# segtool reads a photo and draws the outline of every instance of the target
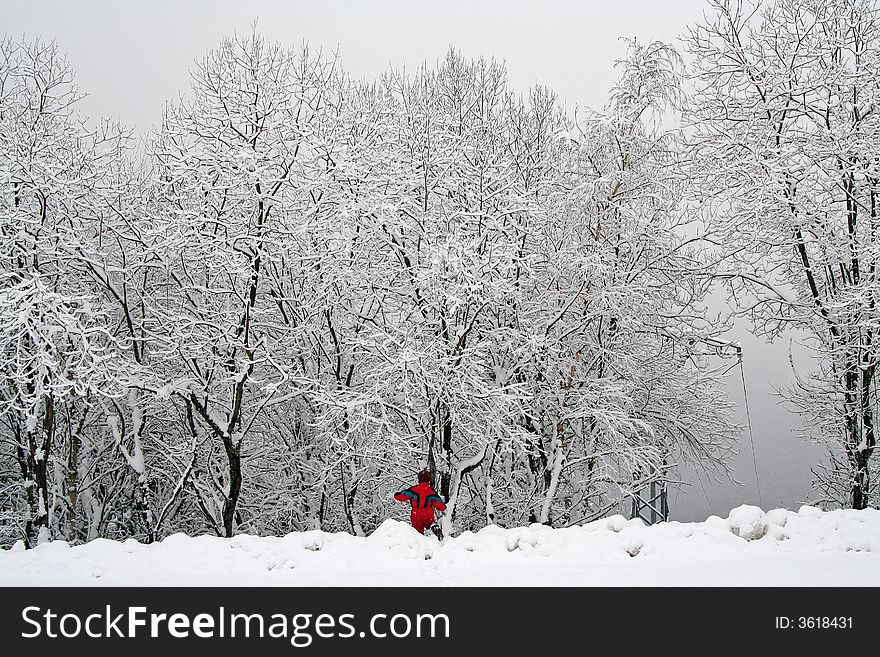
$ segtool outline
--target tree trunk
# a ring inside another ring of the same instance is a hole
[[[452,460],[452,447],[451,442],[453,429],[451,416],[445,406],[441,406],[440,412],[440,416],[442,420],[441,429],[441,445],[446,461],[446,470],[441,473],[440,484],[440,493],[445,500],[450,499],[452,484],[451,462]]]
[[[869,461],[876,443],[871,396],[871,389],[874,366],[860,367],[860,360],[853,353],[847,353],[845,357],[843,378],[844,396],[844,430],[846,438],[845,447],[850,469],[850,507],[858,510],[867,508],[871,505]]]
[[[539,523],[551,525],[550,515],[558,488],[565,459],[563,439],[561,433],[555,439],[552,471],[550,473],[550,483],[547,490],[540,514]]]
[[[861,395],[860,400],[861,422],[861,435],[851,459],[854,469],[852,483],[851,504],[853,509],[864,509],[870,507],[870,478],[869,463],[876,441],[874,429],[873,413],[871,403],[871,387],[874,370],[873,365],[861,370]]]
[[[453,532],[453,518],[458,498],[458,494],[463,476],[475,468],[482,462],[486,455],[488,443],[483,446],[480,453],[461,462],[454,470],[454,475],[450,476],[450,473],[445,473],[449,478],[451,485],[451,495],[447,498],[446,507],[441,523],[442,532],[445,537],[451,537]]]
[[[343,466],[340,462],[340,469],[343,492],[344,511],[348,522],[354,535],[364,537],[365,533],[359,520],[357,512],[355,511],[356,497],[358,485],[355,480],[354,463],[350,463],[350,474],[352,478],[352,484],[350,489],[346,492]]]
[[[229,436],[224,436],[224,445],[228,459],[229,473],[229,491],[224,502],[222,513],[225,533],[226,537],[232,537],[238,499],[239,499],[242,481],[241,462],[240,451]]]
[[[43,424],[43,439],[39,442],[36,434],[32,432],[30,436],[31,452],[30,459],[32,480],[35,494],[32,498],[32,520],[28,527],[29,534],[26,547],[33,547],[38,543],[42,532],[49,529],[48,496],[48,478],[49,458],[55,430],[54,401],[51,395],[45,398]]]
[[[79,439],[77,435],[71,435],[70,442],[66,476],[67,500],[66,536],[69,543],[75,543],[77,538],[77,516],[78,494],[78,471]]]

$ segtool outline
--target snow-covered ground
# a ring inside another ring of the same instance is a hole
[[[228,539],[174,535],[156,544],[99,540],[73,547],[56,540],[26,552],[18,547],[0,553],[0,586],[45,585],[308,585],[312,586],[359,585],[497,586],[668,585],[831,586],[880,585],[880,510],[823,512],[813,507],[802,507],[798,512],[776,509],[765,514],[755,507],[738,507],[725,519],[713,516],[701,523],[669,522],[651,526],[616,515],[582,526],[558,530],[539,525],[509,529],[492,526],[475,533],[465,532],[440,544],[433,536],[421,537],[405,523],[389,519],[367,538],[316,531],[293,533],[283,537],[238,536]]]

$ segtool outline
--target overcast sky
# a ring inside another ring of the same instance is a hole
[[[506,60],[511,87],[525,90],[537,81],[555,90],[568,106],[601,106],[614,76],[613,62],[626,52],[622,37],[676,42],[687,23],[699,20],[709,5],[703,0],[653,1],[649,0],[513,1],[466,1],[418,2],[413,0],[349,1],[191,0],[136,2],[98,0],[89,2],[0,0],[5,35],[55,39],[69,55],[81,89],[89,94],[82,109],[89,115],[114,117],[144,134],[158,124],[164,102],[188,88],[189,70],[194,60],[234,31],[247,32],[254,20],[265,37],[292,45],[307,41],[311,46],[338,51],[347,70],[355,77],[373,79],[390,66],[411,68],[441,58],[451,45],[471,57],[486,56]],[[792,436],[797,421],[772,393],[791,379],[787,342],[766,345],[749,334],[743,321],[730,337],[742,342],[758,472],[764,508],[779,506],[795,507],[810,498],[811,466],[821,457],[821,450]],[[731,506],[759,501],[748,433],[744,431],[740,454],[733,465],[741,487],[686,475],[693,484],[670,494],[671,518],[680,520],[703,519],[710,513],[726,516]],[[729,389],[741,422],[745,422],[742,383],[733,369]]]

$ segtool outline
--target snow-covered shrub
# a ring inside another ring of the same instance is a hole
[[[626,527],[627,523],[627,519],[623,516],[619,514],[616,514],[606,519],[606,526],[609,531],[616,532],[620,532]]]
[[[763,511],[759,507],[748,505],[742,505],[730,511],[728,519],[730,530],[736,535],[748,541],[759,539],[766,534],[768,524],[767,519]]]
[[[785,509],[774,509],[767,512],[766,517],[768,523],[779,527],[783,527],[786,525],[788,518],[788,511]]]

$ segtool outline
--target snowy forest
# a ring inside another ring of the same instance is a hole
[[[745,317],[755,333],[770,340],[792,329],[804,332],[817,368],[785,394],[804,419],[805,438],[827,444],[830,457],[814,469],[826,505],[859,509],[880,506],[876,442],[880,277],[880,16],[874,0],[710,0],[702,23],[683,27],[680,44],[630,40],[602,109],[577,108],[547,87],[512,89],[502,59],[468,59],[453,48],[435,63],[365,81],[349,77],[341,60],[315,47],[270,42],[255,30],[227,38],[191,66],[191,86],[166,104],[161,126],[140,140],[126,125],[82,114],[74,66],[55,43],[2,37],[0,50],[0,544],[135,538],[150,543],[174,533],[280,535],[307,528],[367,535],[398,510],[392,496],[426,467],[446,505],[443,533],[538,523],[561,528],[601,518],[652,481],[673,481],[683,463],[724,477],[742,434],[723,388],[732,361],[717,357],[734,316]]]

